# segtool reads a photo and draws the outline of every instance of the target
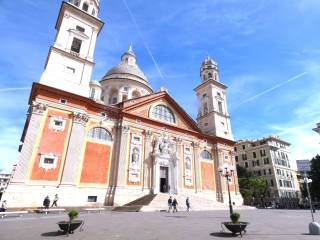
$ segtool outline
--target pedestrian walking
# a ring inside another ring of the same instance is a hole
[[[45,209],[49,209],[50,205],[50,199],[48,195],[47,195],[44,200],[43,203],[43,205]]]
[[[190,201],[188,196],[186,199],[186,204],[187,210],[189,213],[190,207]]]
[[[58,199],[58,194],[55,194],[55,197],[51,206],[52,208],[53,206],[57,207],[57,203],[59,198]]]
[[[173,201],[172,200],[172,196],[170,196],[168,200],[168,211],[169,213],[172,209],[172,205]]]
[[[176,199],[174,198],[173,202],[172,200],[173,212],[177,212],[178,211],[177,208],[178,203]]]
[[[6,212],[7,210],[7,204],[6,200],[4,200],[1,205],[0,212]]]

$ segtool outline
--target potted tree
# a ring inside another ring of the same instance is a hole
[[[223,222],[224,226],[229,230],[235,235],[239,232],[242,238],[242,232],[246,233],[245,232],[245,229],[249,223],[247,222],[239,222],[240,216],[240,214],[236,212],[235,212],[230,215],[231,222]]]
[[[76,210],[72,210],[68,212],[69,220],[70,221],[61,221],[57,223],[59,226],[62,231],[63,229],[63,232],[68,234],[70,233],[72,234],[77,228],[83,224],[83,220],[75,220],[75,218],[77,218],[79,214],[80,213]]]

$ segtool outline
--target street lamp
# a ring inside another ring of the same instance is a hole
[[[229,184],[229,177],[231,177],[234,171],[234,167],[232,166],[230,166],[226,163],[222,165],[224,166],[220,166],[219,165],[218,170],[221,176],[226,178],[227,184],[228,193],[229,199],[229,204],[230,214],[234,213],[233,212],[233,207],[232,207],[230,191]]]
[[[309,233],[312,235],[320,235],[320,224],[316,222],[315,223],[313,212],[312,202],[309,188],[308,184],[312,182],[312,179],[309,179],[308,180],[306,171],[305,171],[303,180],[300,181],[303,182],[306,184],[307,191],[309,202],[312,219],[312,221],[309,225]]]

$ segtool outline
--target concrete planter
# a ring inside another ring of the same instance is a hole
[[[239,232],[242,237],[242,232],[246,233],[245,232],[245,229],[249,223],[247,222],[239,222],[235,223],[231,222],[223,222],[224,226],[235,235]]]
[[[70,234],[68,233],[73,234],[74,230],[75,230],[83,224],[83,220],[74,220],[70,222],[68,221],[61,221],[57,223],[59,226],[59,227],[64,233],[68,234]]]

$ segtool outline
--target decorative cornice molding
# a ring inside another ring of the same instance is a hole
[[[35,102],[34,101],[30,107],[30,112],[34,114],[38,114],[42,115],[45,110],[46,112],[47,106],[47,104],[46,104]]]

